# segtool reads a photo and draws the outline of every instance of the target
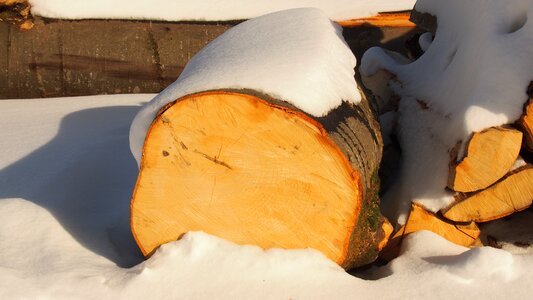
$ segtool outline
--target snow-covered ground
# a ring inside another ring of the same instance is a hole
[[[32,6],[32,14],[51,18],[74,19],[137,19],[175,21],[192,20],[219,21],[249,19],[269,13],[293,8],[314,7],[321,9],[333,20],[345,20],[373,16],[380,12],[411,10],[416,0],[277,0],[198,0],[194,1],[182,0],[77,0],[29,0]]]
[[[147,262],[143,261],[129,229],[129,200],[137,175],[137,166],[129,151],[128,141],[129,125],[142,104],[155,95],[116,95],[68,98],[0,101],[0,254],[0,299],[267,299],[379,299],[448,298],[462,299],[487,298],[528,299],[531,292],[530,278],[533,274],[533,255],[513,255],[501,250],[485,247],[471,250],[452,244],[429,232],[421,232],[408,237],[401,256],[387,265],[352,276],[314,250],[264,250],[251,246],[239,246],[199,232],[189,233],[182,240],[162,246]]]
[[[81,299],[246,299],[250,298],[329,299],[495,298],[526,299],[531,297],[530,279],[533,274],[533,253],[504,247],[521,255],[490,247],[469,249],[452,244],[429,231],[411,234],[403,243],[401,255],[386,266],[372,268],[352,276],[314,250],[259,249],[253,246],[239,246],[201,232],[190,232],[178,241],[164,245],[148,260],[144,261],[133,239],[129,225],[130,198],[137,176],[137,165],[129,150],[130,125],[144,104],[156,95],[117,95],[68,98],[0,101],[0,254],[0,299],[34,298]],[[404,85],[397,87],[403,97],[398,120],[403,136],[418,136],[415,152],[406,151],[406,163],[412,171],[404,171],[399,187],[408,187],[419,178],[440,181],[438,165],[418,164],[419,153],[446,151],[451,141],[472,130],[512,120],[519,112],[519,108],[502,105],[496,98],[506,96],[516,100],[517,91],[531,73],[531,0],[513,0],[513,5],[507,6],[497,1],[455,1],[422,0],[418,9],[436,14],[440,23],[435,40],[425,34],[420,42],[426,53],[416,63],[401,65],[378,50],[371,51],[362,69],[367,75],[382,67],[397,74]],[[146,8],[145,1],[68,1],[33,1],[35,11],[58,4],[66,11],[49,16],[72,18],[93,17],[153,18],[132,13]],[[209,67],[194,59],[178,83],[156,98],[153,110],[161,105],[157,99],[171,100],[185,93],[217,86],[201,85],[186,91],[180,87],[188,78]],[[311,10],[304,10],[313,21],[322,24],[312,30],[328,28],[329,32],[312,41],[342,45],[342,40],[319,40],[325,36],[340,37],[338,29]],[[355,61],[339,48],[332,52],[318,50],[313,58],[331,55],[341,58],[350,70]],[[486,226],[501,242],[510,236],[505,221]],[[450,199],[430,192],[421,202],[436,210]],[[408,1],[392,1],[352,1],[374,11],[389,10],[378,5]],[[227,19],[248,18],[265,11],[252,11],[251,7],[262,7],[257,3],[240,2],[249,14],[245,16],[225,15]],[[197,56],[215,59],[218,55],[231,59],[233,55],[209,47]],[[159,5],[151,4],[177,15],[173,2],[161,1]],[[531,226],[531,218],[529,212],[517,219],[521,227]],[[464,77],[474,88],[451,84]],[[323,103],[315,114],[320,114],[337,103]],[[355,85],[343,84],[339,91],[353,93]],[[334,5],[348,11],[351,4],[338,0]],[[141,140],[146,126],[144,122],[133,139]],[[408,207],[414,192],[409,190],[403,204]],[[274,95],[283,97],[290,89],[279,88]],[[311,111],[307,104],[296,99],[295,105]],[[417,99],[423,101],[430,108],[420,111]],[[306,1],[305,6],[317,6],[321,1]],[[462,17],[473,24],[455,24]],[[448,128],[449,120],[464,120]],[[229,31],[240,39],[254,39],[253,35],[243,37]],[[282,1],[272,1],[267,5],[270,9]],[[530,232],[519,231],[530,242]],[[268,92],[279,87],[273,86],[263,87]],[[318,75],[329,74],[325,66]],[[224,38],[216,42],[226,45],[228,40]],[[464,115],[476,124],[465,123]],[[165,19],[159,11],[154,18]],[[342,19],[328,12],[329,17]],[[196,1],[201,6],[208,2]]]

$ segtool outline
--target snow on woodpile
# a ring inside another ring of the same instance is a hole
[[[464,145],[470,134],[494,126],[511,123],[518,119],[523,111],[523,105],[527,100],[526,89],[533,76],[533,0],[489,1],[482,0],[470,1],[419,0],[414,8],[418,11],[436,16],[438,25],[434,40],[427,34],[420,36],[421,49],[428,49],[419,59],[411,63],[399,62],[381,48],[372,48],[365,53],[360,71],[364,76],[369,76],[381,69],[388,70],[398,77],[392,85],[394,92],[401,96],[399,106],[398,133],[404,157],[400,179],[392,190],[388,193],[384,202],[390,216],[399,216],[401,221],[410,206],[410,200],[421,204],[432,211],[437,211],[454,201],[451,193],[446,190],[451,149],[460,141]]]
[[[329,20],[323,12],[314,8],[300,8],[274,13],[244,22],[232,28],[214,40],[191,59],[177,80],[163,91],[139,112],[131,127],[130,145],[135,158],[140,162],[142,147],[147,130],[159,110],[165,105],[185,95],[197,92],[218,89],[251,89],[281,100],[287,101],[311,115],[318,116],[324,115],[331,109],[340,105],[342,100],[357,103],[361,98],[354,79],[355,57],[346,44],[342,35],[342,28]]]
[[[306,0],[262,0],[258,1],[238,0],[198,0],[194,1],[180,0],[94,0],[90,1],[82,0],[30,0],[32,7],[32,14],[50,18],[73,19],[139,19],[173,21],[193,20],[210,21],[240,20],[253,18],[272,12],[294,8],[315,7],[324,10],[328,17],[337,20],[344,20],[372,16],[382,12],[411,10],[416,0],[332,0],[328,1]]]

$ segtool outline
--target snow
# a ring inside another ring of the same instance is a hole
[[[157,96],[139,112],[132,125],[130,139],[132,152],[139,163],[146,133],[157,112],[168,103],[188,94],[209,90],[222,89],[251,89],[288,102],[311,115],[322,116],[345,101],[357,103],[361,100],[354,77],[354,69],[357,61],[342,37],[342,28],[329,20],[323,12],[314,8],[300,8],[269,14],[242,23],[230,29],[210,43],[191,59],[177,80]]]
[[[309,249],[293,250],[271,249],[263,250],[254,246],[239,246],[201,232],[190,232],[180,240],[163,246],[144,262],[129,230],[129,203],[138,170],[128,148],[128,130],[132,119],[143,104],[155,95],[116,95],[66,98],[0,101],[0,227],[0,299],[246,299],[383,299],[454,298],[458,299],[493,298],[525,299],[530,297],[530,279],[533,274],[533,254],[514,255],[499,249],[485,247],[471,250],[452,244],[431,232],[420,232],[409,236],[403,244],[400,257],[383,267],[376,267],[350,275],[317,251]]]
[[[533,21],[533,0],[496,1],[492,0],[459,1],[419,0],[414,7],[420,12],[435,15],[438,21],[438,27],[433,41],[429,34],[422,35],[419,42],[425,52],[419,59],[411,63],[400,63],[381,48],[370,48],[363,57],[360,70],[363,75],[370,76],[382,68],[396,75],[397,81],[392,83],[393,91],[402,97],[399,104],[398,133],[403,155],[401,175],[396,185],[386,196],[384,201],[388,215],[394,220],[404,220],[412,200],[435,212],[451,203],[453,199],[452,194],[445,190],[448,174],[449,152],[457,143],[462,143],[462,148],[472,132],[480,131],[489,127],[512,123],[522,114],[523,105],[527,100],[526,89],[533,76]]]
[[[336,20],[344,20],[372,16],[382,12],[409,10],[414,6],[415,0],[375,0],[371,1],[363,0],[268,0],[255,1],[239,0],[198,0],[194,1],[178,0],[94,0],[90,1],[82,0],[29,0],[32,6],[32,14],[50,18],[75,19],[138,19],[172,21],[195,20],[216,21],[239,20],[252,18],[269,13],[293,8],[314,7],[324,10],[329,17]]]

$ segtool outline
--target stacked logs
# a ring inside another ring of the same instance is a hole
[[[457,160],[460,144],[451,151],[448,186],[454,193],[455,201],[449,206],[443,209],[436,214],[429,211],[417,204],[412,204],[411,211],[404,225],[399,228],[392,236],[389,243],[381,255],[383,259],[389,260],[397,256],[401,242],[405,236],[416,231],[427,230],[438,234],[456,244],[468,247],[473,247],[481,245],[479,224],[499,219],[524,210],[531,206],[533,199],[533,164],[523,159],[520,154],[529,158],[533,153],[533,81],[527,89],[529,99],[524,106],[524,113],[516,123],[503,126],[493,127],[472,134],[470,140],[465,144],[462,159]],[[491,241],[487,241],[489,246]]]

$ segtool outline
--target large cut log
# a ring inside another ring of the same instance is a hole
[[[458,197],[458,201],[442,213],[447,219],[459,222],[486,222],[504,217],[518,211],[524,210],[530,206],[533,200],[533,166],[526,165],[511,172],[502,179],[490,187],[477,193],[471,194],[463,194]]]
[[[379,212],[379,186],[378,171],[382,149],[382,140],[374,109],[363,93],[358,91],[353,76],[354,58],[339,34],[341,29],[315,9],[303,9],[277,13],[241,23],[203,49],[189,64],[179,79],[140,111],[132,125],[130,140],[132,151],[140,163],[140,172],[131,203],[131,225],[134,236],[143,253],[149,256],[159,245],[178,239],[186,232],[200,230],[240,244],[251,244],[266,248],[315,248],[346,269],[373,262],[391,230]],[[333,92],[316,99],[324,90]],[[263,31],[268,31],[268,41],[262,38]],[[254,89],[245,89],[241,86],[260,86]],[[272,21],[281,25],[272,30]],[[317,107],[332,104],[317,112]],[[264,60],[257,62],[258,52]],[[244,61],[245,65],[235,68]],[[230,77],[220,70],[230,73]]]
[[[494,127],[482,131],[473,133],[472,137],[466,147],[465,157],[459,162],[455,162],[455,158],[453,154],[448,181],[448,187],[455,191],[462,192],[471,192],[480,190],[489,186],[501,178],[510,171],[519,154],[522,142],[522,133],[514,129],[502,127]]]
[[[378,185],[377,172],[381,150],[381,142],[378,125],[368,104],[356,106],[346,103],[323,118],[314,118],[283,102],[264,96],[222,91],[215,91],[186,96],[161,110],[151,127],[146,138],[139,178],[132,199],[132,229],[143,254],[148,255],[161,244],[177,239],[187,231],[200,230],[219,236],[240,244],[254,244],[264,247],[298,248],[313,247],[346,268],[367,263],[376,257],[381,240],[388,238],[381,228],[384,221],[380,214],[377,199]]]

